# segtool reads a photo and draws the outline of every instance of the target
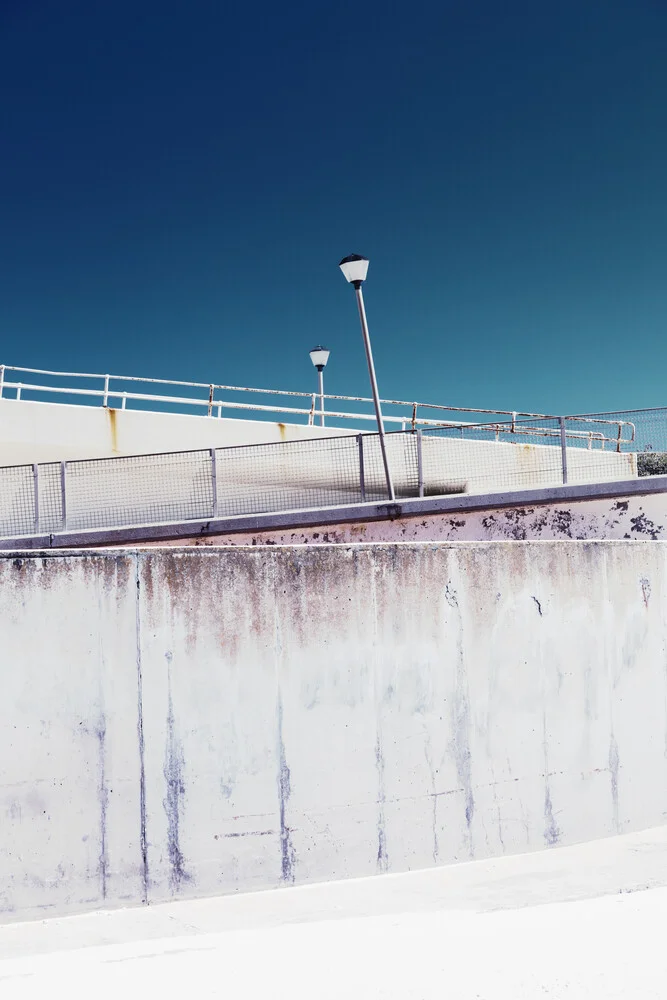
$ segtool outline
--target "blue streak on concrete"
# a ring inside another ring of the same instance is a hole
[[[548,752],[547,726],[546,719],[546,712],[543,710],[543,738],[544,772],[545,787],[544,796],[544,819],[545,823],[544,834],[545,843],[549,846],[554,846],[559,843],[561,836],[561,831],[556,822],[553,809],[549,779]]]
[[[107,810],[109,793],[106,780],[106,719],[102,712],[95,734],[98,746],[98,796],[100,815],[100,847],[98,863],[101,896],[104,901],[107,896],[108,862],[107,833]]]
[[[283,737],[283,711],[282,700],[279,693],[277,711],[277,729],[279,766],[278,777],[279,808],[281,858],[281,872],[282,882],[295,882],[295,851],[291,839],[291,832],[287,822],[286,813],[291,791],[291,777],[289,767],[287,763],[285,747]]]
[[[185,795],[184,769],[185,765],[182,747],[176,733],[171,684],[171,665],[172,655],[169,651],[166,655],[168,667],[168,710],[166,722],[166,742],[164,768],[163,772],[166,784],[166,796],[163,803],[167,820],[167,850],[170,866],[169,882],[173,893],[178,891],[183,883],[191,880],[191,875],[186,871],[185,861],[180,842],[180,830],[182,803]]]
[[[472,782],[472,757],[469,743],[470,721],[470,707],[463,649],[463,620],[457,594],[449,581],[444,594],[446,602],[456,613],[458,634],[457,639],[457,658],[454,699],[452,711],[453,715],[453,753],[458,781],[464,792],[465,810],[469,854],[472,858],[474,854],[472,827],[475,806]]]
[[[553,808],[548,780],[545,780],[545,787],[544,811],[545,823],[544,838],[547,846],[555,846],[560,841],[561,832],[557,825],[553,812]]]
[[[378,838],[377,869],[379,873],[386,873],[389,868],[389,861],[386,842],[385,807],[386,796],[384,774],[385,765],[381,737],[379,731],[376,738],[375,755],[376,766],[378,777],[378,818],[377,822]]]
[[[145,744],[143,722],[143,684],[141,646],[140,589],[139,564],[139,556],[136,556],[136,591],[135,614],[136,640],[137,694],[137,735],[139,759],[139,794],[141,871],[142,889],[142,900],[143,904],[148,904],[149,876],[147,839],[146,808]]]
[[[620,832],[618,786],[619,769],[620,763],[618,746],[613,731],[610,738],[609,757],[609,766],[611,782],[611,789],[614,825],[616,832]]]

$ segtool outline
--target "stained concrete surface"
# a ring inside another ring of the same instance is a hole
[[[414,870],[566,845],[661,823],[667,811],[666,553],[664,543],[566,541],[91,551],[5,554],[0,559],[0,614],[3,696],[0,706],[0,906],[4,920]]]

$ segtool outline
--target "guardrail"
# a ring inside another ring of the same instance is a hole
[[[375,502],[388,498],[378,434],[350,434],[301,440],[136,456],[54,462],[0,468],[0,537],[10,538],[58,532],[197,520]],[[581,427],[584,418],[547,417],[537,420],[486,424],[447,424],[386,435],[388,457],[396,498],[491,492],[553,485],[625,480],[637,475],[636,454],[620,449],[631,442],[635,427],[629,421],[588,420],[589,427]]]
[[[319,393],[244,387],[240,386],[104,374],[61,372],[0,365],[0,397],[17,399],[55,397],[56,401],[71,400],[121,409],[156,404],[174,410],[193,408],[216,418],[238,411],[302,418],[311,426],[323,415],[327,420],[358,422],[376,421],[374,413],[338,404],[362,404],[371,410],[373,401],[367,397],[324,394],[323,400]],[[404,400],[383,399],[384,422],[402,429],[435,426],[450,422],[459,425],[467,414],[475,421],[483,416],[511,419],[540,418],[544,415],[509,411],[455,407]],[[178,388],[180,395],[174,395],[168,388]],[[303,405],[291,405],[299,400],[303,401]],[[143,391],[137,391],[137,385],[145,387]],[[452,421],[445,420],[448,414],[452,415]],[[67,385],[58,384],[62,380],[67,380]],[[19,375],[35,378],[15,378]]]

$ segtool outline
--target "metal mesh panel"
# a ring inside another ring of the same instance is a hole
[[[62,531],[63,523],[61,482],[61,464],[57,463],[39,464],[38,469],[39,497],[39,531],[47,533]]]
[[[213,510],[211,455],[210,451],[199,451],[71,462],[66,465],[67,530],[154,523],[211,517]]]
[[[617,425],[608,425],[595,419],[584,422],[564,417],[565,451],[563,456],[560,419],[556,417],[488,424],[451,426],[423,431],[424,495],[495,492],[555,486],[564,483],[579,484],[630,479],[637,475],[634,455],[617,452]]]
[[[619,411],[595,414],[575,418],[580,424],[586,424],[591,421],[598,423],[605,420],[610,428],[617,428],[618,440],[616,447],[623,452],[634,452],[637,457],[637,475],[642,476],[667,474],[667,407],[640,410]],[[613,447],[613,442],[605,447]]]
[[[397,499],[413,498],[419,496],[419,486],[417,452],[417,435],[413,433],[398,433],[387,434],[385,438],[389,470]],[[365,500],[379,502],[388,500],[388,491],[380,444],[379,435],[368,435],[363,437]]]
[[[23,466],[9,467],[0,469],[0,532],[4,534],[32,534],[35,530],[35,492],[33,466]]]
[[[425,495],[497,492],[535,487],[553,486],[562,483],[562,464],[558,420],[542,422],[542,426],[511,424],[461,425],[424,431],[422,445]]]
[[[216,453],[217,516],[228,516],[315,507],[342,505],[361,501],[358,437],[346,436],[332,438],[218,449]]]

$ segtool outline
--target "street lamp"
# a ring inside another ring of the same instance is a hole
[[[324,398],[323,371],[328,361],[330,351],[326,348],[322,346],[316,346],[309,352],[311,360],[318,372],[320,404],[320,411],[321,409],[320,422],[321,426],[325,427],[324,408]]]
[[[339,265],[347,281],[351,283],[355,289],[359,314],[367,360],[379,435],[380,444],[388,491],[390,500],[396,500],[388,463],[384,430],[380,401],[365,310],[362,288],[362,283],[366,279],[369,263],[368,259],[358,254],[351,254],[344,258]]]

